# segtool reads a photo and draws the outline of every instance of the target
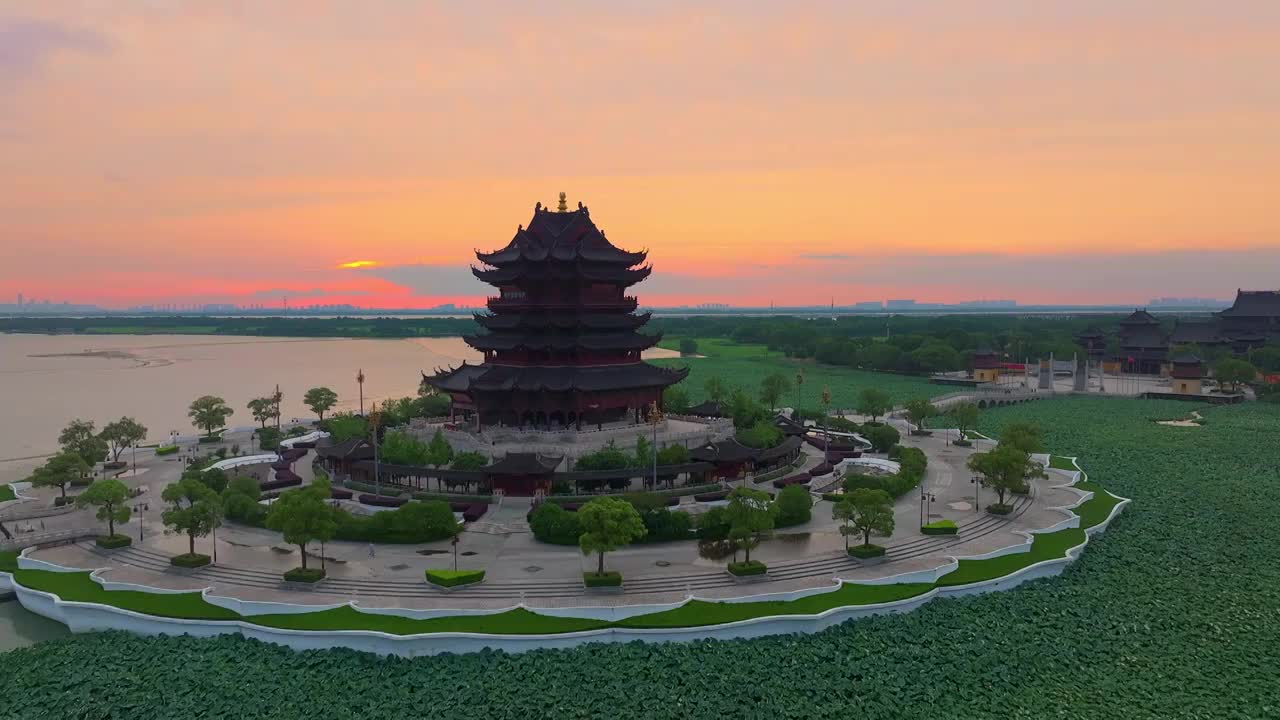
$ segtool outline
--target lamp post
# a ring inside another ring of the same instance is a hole
[[[796,407],[793,413],[792,419],[799,421],[803,427],[803,421],[799,418],[801,398],[801,389],[804,382],[804,377],[803,368],[797,370],[796,377],[796,382],[797,400]]]
[[[649,410],[649,421],[653,428],[653,439],[652,443],[653,461],[653,489],[657,490],[658,484],[658,471],[657,473],[658,461],[657,434],[658,426],[662,418],[661,411],[656,400],[651,402]]]
[[[829,386],[824,385],[821,396],[821,400],[823,407],[823,430],[827,448],[824,448],[824,453],[829,453],[830,438],[826,420],[831,400],[831,394]]]
[[[359,400],[360,414],[364,416],[363,393],[363,385],[365,378],[365,376],[362,369],[359,369],[356,378],[359,388]]]
[[[971,481],[975,487],[975,513],[980,508],[980,500],[979,495],[981,484],[981,476],[977,475],[971,476]]]
[[[374,452],[375,494],[381,498],[380,485],[380,477],[379,458],[378,427],[381,417],[379,412],[375,411],[370,413],[369,421],[372,434],[372,441]]]

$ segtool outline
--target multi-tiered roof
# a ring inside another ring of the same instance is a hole
[[[655,345],[660,337],[639,332],[651,315],[634,313],[639,303],[626,290],[651,275],[646,252],[627,252],[612,245],[592,221],[586,206],[572,211],[565,208],[562,195],[560,210],[553,211],[538,204],[527,228],[521,226],[506,246],[493,252],[475,253],[482,266],[471,268],[474,276],[499,290],[487,303],[488,312],[474,316],[485,332],[465,338],[467,343],[484,354],[483,365],[464,365],[425,378],[429,384],[453,395],[455,408],[479,413],[484,424],[577,424],[617,419],[628,409],[637,410],[661,399],[662,389],[683,379],[687,371],[660,368],[640,361],[640,352]]]

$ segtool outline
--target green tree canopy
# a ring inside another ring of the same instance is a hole
[[[127,504],[128,490],[123,482],[113,478],[97,480],[76,498],[76,505],[81,508],[90,506],[97,507],[96,518],[108,524],[109,535],[115,536],[114,525],[118,522],[126,522],[130,516],[130,509]]]
[[[400,465],[423,466],[430,464],[428,445],[414,437],[406,432],[390,431],[383,436],[380,446],[381,459],[387,463]]]
[[[776,508],[775,524],[779,526],[786,526],[795,525],[806,522],[811,518],[812,498],[807,488],[801,485],[789,485],[778,492],[775,502]]]
[[[66,485],[88,474],[92,468],[80,455],[72,451],[63,451],[50,458],[42,465],[36,468],[29,480],[34,487],[57,487],[64,502],[66,497]]]
[[[1032,423],[1014,423],[1007,426],[1000,432],[999,445],[1016,448],[1027,454],[1040,453],[1045,451],[1043,432],[1039,425]]]
[[[888,392],[878,388],[864,388],[860,393],[857,400],[856,409],[859,414],[870,417],[873,422],[886,413],[892,408],[892,400]]]
[[[717,376],[710,376],[704,382],[704,390],[707,396],[713,401],[720,402],[724,400],[728,392],[728,389],[724,382]]]
[[[259,422],[262,428],[266,428],[267,422],[273,418],[275,412],[274,401],[272,397],[258,397],[250,400],[246,406],[255,421]]]
[[[960,433],[960,438],[965,439],[966,433],[976,427],[980,415],[980,411],[977,405],[971,402],[964,402],[951,406],[948,410],[948,414],[956,426],[957,429]]]
[[[645,535],[647,531],[640,515],[632,504],[617,498],[602,497],[592,500],[581,507],[577,514],[583,532],[579,538],[579,547],[584,555],[598,553],[598,565],[597,574],[604,574],[604,554],[639,539]]]
[[[691,405],[687,391],[679,384],[667,387],[663,392],[663,405],[665,410],[670,413],[678,414],[682,414],[687,412]]]
[[[897,429],[890,425],[886,424],[884,425],[872,426],[864,429],[862,434],[872,445],[874,451],[880,453],[888,453],[892,447],[900,442],[900,434]]]
[[[738,430],[735,435],[735,439],[741,444],[751,448],[764,449],[775,447],[783,441],[785,435],[775,424],[761,418],[748,428]]]
[[[311,410],[317,414],[319,420],[324,420],[324,413],[330,410],[336,403],[338,399],[337,393],[328,387],[318,387],[310,388],[304,395],[304,402]]]
[[[833,511],[833,517],[844,521],[841,531],[846,537],[846,549],[848,534],[861,534],[864,540],[864,545],[870,545],[870,537],[873,532],[883,535],[890,535],[893,531],[895,524],[893,509],[893,498],[885,491],[880,489],[858,488],[846,494],[837,504]]]
[[[1244,360],[1233,358],[1225,358],[1217,363],[1214,367],[1214,377],[1222,387],[1230,386],[1232,391],[1237,391],[1242,383],[1252,382],[1256,378],[1257,370],[1253,365]]]
[[[209,395],[198,397],[190,404],[188,414],[195,427],[205,430],[208,437],[213,437],[215,431],[225,426],[226,420],[234,412],[221,397]]]
[[[790,380],[786,375],[780,372],[775,372],[766,376],[761,382],[760,400],[772,411],[777,407],[782,398],[791,388]]]
[[[95,426],[93,422],[79,419],[74,419],[61,432],[58,439],[59,444],[64,451],[72,452],[78,455],[90,466],[105,459],[108,452],[108,442],[95,433]]]
[[[976,453],[967,460],[967,467],[984,478],[984,485],[991,487],[998,493],[998,504],[1004,505],[1006,493],[1025,491],[1028,479],[1045,476],[1042,466],[1031,459],[1030,455],[1017,447],[1001,443],[992,452]]]
[[[332,539],[337,529],[337,515],[326,501],[329,495],[327,482],[284,492],[273,502],[265,520],[266,527],[281,532],[285,541],[299,547],[302,568],[307,569],[307,543],[318,540],[323,542]]]
[[[917,430],[923,430],[925,422],[930,418],[938,414],[937,408],[927,398],[915,398],[907,401],[904,406],[906,411],[908,421],[915,426]]]
[[[698,345],[695,339],[687,337],[679,339],[679,351],[681,355],[688,356],[696,355],[698,351]]]
[[[454,458],[454,453],[453,449],[443,434],[442,430],[438,428],[432,437],[427,447],[426,459],[428,464],[434,467],[442,467],[448,464]]]
[[[771,503],[767,492],[739,486],[730,493],[727,508],[730,525],[730,536],[735,542],[737,547],[745,550],[745,561],[750,562],[750,550],[758,545],[763,535],[769,532],[774,526],[777,507]]]
[[[369,434],[368,426],[365,419],[348,413],[341,413],[333,416],[324,423],[333,443],[339,443],[356,438],[367,438]]]
[[[147,428],[131,417],[126,416],[104,426],[99,436],[108,443],[113,461],[118,461],[122,451],[142,441],[146,436]]]
[[[186,477],[164,488],[161,498],[171,506],[161,514],[163,523],[175,531],[189,535],[189,553],[195,555],[194,539],[207,535],[222,523],[222,508],[219,496],[211,489],[195,478]]]
[[[658,463],[663,466],[684,464],[690,462],[690,454],[688,449],[682,445],[673,444],[663,447],[658,453]]]
[[[473,451],[465,451],[455,454],[450,468],[456,470],[477,470],[484,467],[488,464],[488,460],[486,456],[481,453]]]

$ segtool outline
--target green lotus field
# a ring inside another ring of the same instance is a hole
[[[1067,398],[985,411],[978,429],[995,437],[1008,422],[1032,420],[1043,424],[1052,453],[1080,457],[1093,482],[1134,501],[1061,577],[1027,583],[1012,591],[933,602],[909,614],[850,622],[822,633],[726,642],[608,645],[513,655],[492,653],[412,659],[381,658],[344,650],[299,652],[233,637],[206,640],[145,638],[116,633],[72,637],[0,655],[0,717],[513,718],[1125,718],[1280,718],[1276,673],[1280,663],[1280,496],[1280,406],[1260,404],[1200,409],[1210,422],[1196,429],[1160,426],[1153,421],[1185,416],[1192,406],[1184,403],[1106,398]]]

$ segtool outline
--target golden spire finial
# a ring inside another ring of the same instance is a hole
[[[567,198],[566,193],[563,191],[559,193],[559,201],[557,211],[561,213],[564,213],[568,211],[567,204]]]

